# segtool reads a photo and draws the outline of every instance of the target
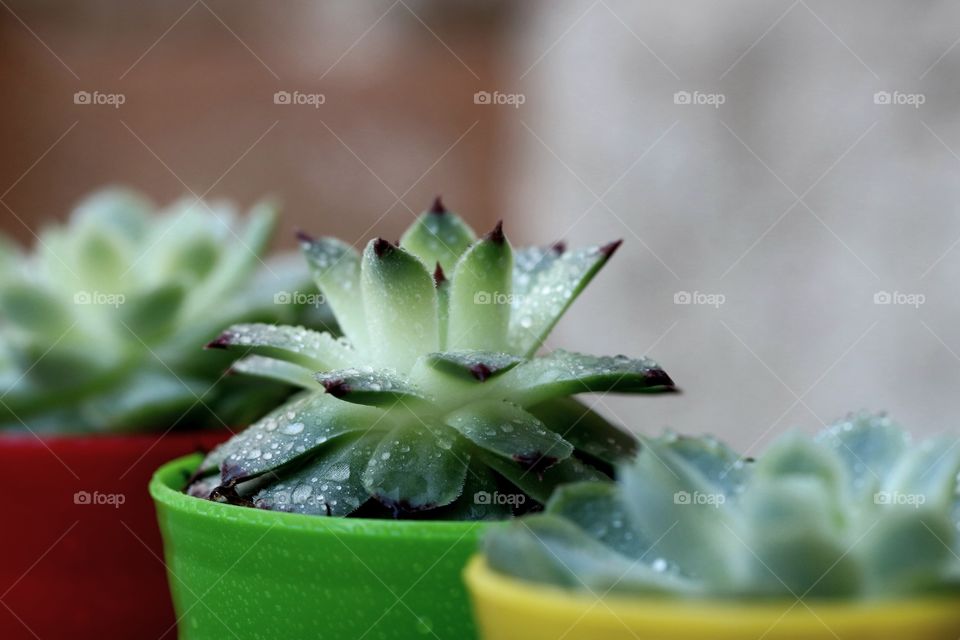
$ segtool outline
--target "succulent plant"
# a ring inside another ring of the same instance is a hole
[[[636,438],[570,397],[581,392],[655,393],[675,390],[671,379],[652,360],[591,356],[559,350],[539,357],[535,355],[559,318],[620,244],[569,250],[561,245],[513,250],[500,225],[479,240],[465,222],[437,201],[405,232],[398,246],[380,238],[369,242],[362,254],[337,239],[301,237],[303,251],[344,335],[342,339],[297,327],[250,324],[231,327],[209,346],[240,351],[247,355],[233,366],[236,370],[299,384],[305,391],[213,452],[202,465],[191,494],[263,508],[311,514],[478,519],[503,517],[546,501],[555,485],[574,480],[607,479],[614,463],[635,451]]]
[[[617,484],[574,484],[559,488],[543,512],[490,532],[484,544],[488,562],[497,571],[524,580],[556,585],[600,595],[610,592],[634,595],[711,598],[875,598],[908,596],[960,587],[958,580],[957,477],[960,467],[960,449],[956,438],[939,438],[912,445],[909,435],[883,415],[853,414],[813,438],[793,433],[781,437],[756,461],[744,460],[717,440],[670,435],[647,441],[634,461],[619,468]]]
[[[288,397],[289,385],[255,385],[239,377],[221,381],[230,360],[203,351],[201,346],[232,321],[290,321],[302,316],[303,307],[274,304],[274,291],[312,286],[308,270],[284,257],[265,264],[262,259],[276,220],[270,205],[259,205],[242,221],[227,204],[183,200],[160,212],[136,193],[111,188],[84,199],[65,224],[43,228],[33,253],[23,253],[11,242],[0,239],[0,377],[4,391],[0,399],[0,428],[41,432],[117,431],[246,424]]]

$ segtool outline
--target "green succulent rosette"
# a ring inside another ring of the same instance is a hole
[[[276,304],[275,291],[315,292],[306,269],[287,258],[264,258],[276,221],[274,208],[265,202],[241,217],[229,204],[185,199],[160,210],[136,193],[114,188],[90,196],[79,205],[65,224],[49,225],[39,232],[33,252],[24,252],[8,240],[0,242],[0,430],[45,433],[122,432],[246,424],[284,401],[291,387],[281,384],[251,384],[249,380],[225,374],[231,359],[202,351],[201,346],[231,322],[321,321],[323,311],[314,312],[305,304]]]
[[[560,245],[514,250],[500,226],[479,239],[460,217],[445,209],[439,200],[405,232],[398,246],[380,238],[369,242],[362,253],[338,239],[302,237],[302,248],[317,283],[344,334],[342,338],[297,327],[249,324],[230,327],[211,346],[243,353],[234,370],[297,384],[304,392],[210,454],[190,491],[195,495],[268,509],[319,515],[354,515],[467,519],[500,518],[544,503],[557,485],[574,481],[608,479],[614,464],[636,452],[636,438],[571,397],[584,392],[657,393],[675,391],[673,382],[657,364],[647,358],[599,357],[558,350],[544,355],[536,355],[557,320],[611,256],[620,243],[569,250]]]
[[[617,484],[573,484],[560,488],[542,513],[490,532],[483,545],[489,563],[495,571],[529,582],[548,584],[601,596],[610,593],[648,597],[731,599],[894,599],[957,592],[960,563],[957,480],[960,469],[960,441],[954,437],[941,437],[914,444],[907,433],[885,416],[859,413],[840,421],[813,438],[796,433],[784,434],[756,461],[744,459],[717,440],[670,435],[646,441],[635,461],[620,466]]]

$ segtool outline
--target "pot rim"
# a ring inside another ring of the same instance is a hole
[[[482,554],[476,554],[464,569],[464,579],[474,599],[494,604],[509,604],[510,607],[551,616],[583,618],[590,616],[615,617],[628,624],[653,621],[670,622],[708,618],[733,622],[760,622],[788,617],[789,612],[796,610],[800,616],[809,616],[807,607],[814,612],[814,617],[823,619],[842,618],[850,622],[864,622],[875,628],[886,624],[901,626],[912,620],[919,622],[933,618],[957,618],[958,596],[939,596],[869,601],[803,601],[807,606],[798,605],[800,601],[787,599],[761,602],[643,597],[632,597],[621,595],[606,595],[602,597],[603,606],[597,606],[598,598],[554,586],[524,581],[498,573],[491,568]]]
[[[219,503],[190,496],[182,492],[185,480],[199,465],[203,458],[201,454],[191,454],[167,462],[154,473],[149,485],[150,494],[157,505],[185,515],[202,517],[221,522],[226,527],[236,524],[259,526],[268,529],[282,529],[321,534],[334,530],[338,533],[390,537],[395,538],[400,535],[413,536],[420,538],[456,541],[479,528],[496,523],[476,521],[397,520],[318,516],[274,511]]]

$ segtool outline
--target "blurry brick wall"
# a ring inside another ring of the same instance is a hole
[[[375,233],[395,239],[412,217],[438,192],[481,229],[492,224],[502,207],[497,194],[496,158],[503,143],[497,112],[473,105],[473,92],[496,82],[505,5],[494,3],[388,2],[283,2],[222,2],[127,3],[122,0],[39,2],[11,0],[0,11],[0,199],[0,228],[26,241],[45,219],[62,218],[82,195],[105,184],[127,183],[164,202],[191,191],[249,204],[268,193],[285,203],[284,233],[296,227],[358,240]],[[324,94],[322,106],[273,104],[275,91]],[[122,106],[74,104],[75,91],[124,94]]]

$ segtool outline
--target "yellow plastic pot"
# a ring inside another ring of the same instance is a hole
[[[464,573],[470,592],[477,624],[484,640],[720,640],[930,640],[957,640],[960,636],[960,600],[952,598],[854,604],[790,601],[756,604],[740,604],[618,597],[607,596],[601,599],[552,587],[522,582],[492,571],[482,557],[473,557]]]

